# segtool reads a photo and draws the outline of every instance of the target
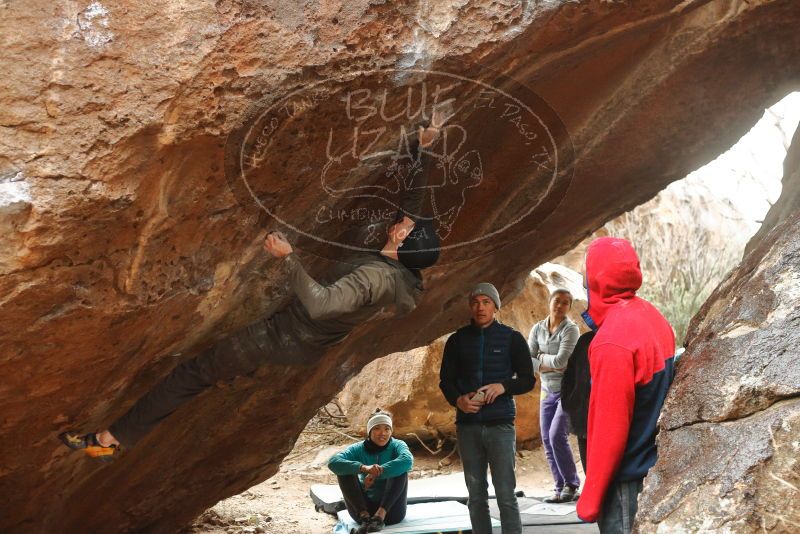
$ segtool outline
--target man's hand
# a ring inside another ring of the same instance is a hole
[[[376,479],[376,478],[371,475],[367,475],[364,481],[364,485],[365,489],[369,489],[374,483]]]
[[[426,128],[420,127],[419,130],[418,136],[421,147],[426,148],[432,145],[438,137],[440,133],[440,128],[433,126],[429,126]]]
[[[471,399],[475,395],[475,391],[471,393],[465,394],[458,397],[456,402],[457,406],[462,412],[467,413],[476,413],[480,410],[484,403],[484,401],[476,400]]]
[[[280,234],[276,232],[270,232],[267,236],[264,242],[264,250],[273,256],[279,258],[283,258],[294,252],[288,241]]]
[[[486,404],[490,404],[494,402],[496,398],[505,393],[505,388],[502,384],[498,383],[493,383],[481,387],[477,390],[485,392],[485,399]]]
[[[421,147],[426,148],[433,144],[439,136],[442,129],[445,123],[450,117],[446,116],[446,111],[434,109],[430,123],[426,128],[420,127],[419,129],[418,136]]]
[[[407,216],[403,216],[401,220],[390,227],[388,231],[388,240],[387,244],[390,244],[394,246],[399,246],[412,231],[415,225],[415,221]]]

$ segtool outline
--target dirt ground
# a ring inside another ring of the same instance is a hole
[[[326,468],[326,463],[332,454],[355,441],[356,435],[348,438],[346,424],[322,412],[311,420],[299,438],[293,450],[285,459],[276,475],[240,494],[221,501],[198,517],[183,533],[222,534],[254,533],[273,534],[330,534],[336,522],[334,516],[316,511],[309,495],[311,484],[332,484],[336,482],[335,476]],[[547,496],[552,486],[552,480],[542,448],[532,450],[519,450],[517,461],[517,488],[524,491],[527,496]],[[418,443],[410,443],[416,461],[410,475],[412,479],[439,476],[462,470],[457,453],[450,455],[454,443],[445,443],[437,454],[432,454]],[[583,475],[577,455],[577,444],[570,438],[582,481]],[[436,444],[425,444],[432,450]]]

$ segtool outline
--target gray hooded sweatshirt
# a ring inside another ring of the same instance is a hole
[[[549,317],[533,325],[528,337],[528,343],[533,360],[534,372],[538,372],[541,365],[553,368],[561,369],[565,368],[577,342],[580,334],[577,324],[569,318],[565,318],[557,328],[555,332],[551,335],[549,331]],[[541,374],[541,384],[542,390],[548,393],[556,393],[561,391],[562,372],[546,372]]]

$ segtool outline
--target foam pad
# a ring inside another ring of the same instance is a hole
[[[408,499],[408,504],[440,501],[459,501],[465,503],[468,497],[468,492],[464,480],[463,472],[455,472],[449,475],[427,478],[409,480]],[[338,485],[330,485],[316,484],[311,486],[310,495],[317,511],[323,511],[333,514],[344,509],[343,497]],[[489,497],[495,497],[494,489],[489,478]]]
[[[452,501],[446,501],[414,504],[408,505],[405,519],[401,522],[394,525],[387,525],[381,532],[387,534],[413,534],[436,533],[450,533],[467,532],[471,530],[471,526],[468,509],[463,503]],[[338,513],[339,522],[333,529],[333,534],[348,534],[352,528],[357,528],[357,523],[352,519],[347,511],[343,510]],[[499,521],[492,519],[492,527],[500,527]]]
[[[575,510],[576,502],[554,504],[544,503],[542,499],[536,498],[520,497],[518,502],[523,526],[564,525],[575,525],[576,529],[567,530],[563,532],[597,532],[596,525],[584,523],[578,517]],[[499,519],[499,510],[496,500],[492,499],[489,503],[491,516]]]

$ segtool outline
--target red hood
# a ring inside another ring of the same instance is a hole
[[[611,307],[619,302],[633,298],[642,283],[642,274],[638,257],[631,243],[624,239],[609,237],[603,237],[595,240],[589,245],[586,255],[586,274],[589,298],[589,314],[599,328]]]

